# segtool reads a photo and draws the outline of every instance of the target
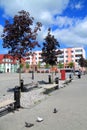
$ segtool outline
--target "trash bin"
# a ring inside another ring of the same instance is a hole
[[[14,98],[15,102],[14,105],[14,109],[20,108],[20,87],[15,87],[14,92]]]
[[[65,80],[66,79],[66,75],[65,70],[60,70],[61,76],[61,80]]]
[[[57,84],[55,88],[55,89],[59,89],[59,78],[57,76],[55,79],[55,83]]]
[[[49,83],[51,83],[51,75],[48,75]]]
[[[22,93],[24,90],[24,80],[22,78],[20,81],[20,86]]]

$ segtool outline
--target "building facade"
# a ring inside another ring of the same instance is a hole
[[[72,62],[73,62],[75,69],[78,69],[80,67],[78,61],[79,63],[79,58],[80,60],[81,56],[84,56],[82,57],[86,59],[86,56],[84,48],[80,47],[76,47],[78,48],[68,48],[60,49],[62,52],[62,54],[58,55],[57,62],[63,64],[64,64],[64,68],[68,68],[69,67],[69,63]],[[28,61],[26,58],[26,63],[27,61],[30,65],[34,64],[32,65],[38,65],[40,63],[42,67],[43,65],[44,67],[45,63],[42,63],[41,51],[35,51],[33,57],[31,56],[30,55]]]
[[[12,56],[8,55],[7,57],[5,54],[0,54],[0,72],[5,72],[3,73],[10,72],[16,72],[19,66],[19,64],[18,59],[13,59]]]
[[[58,56],[58,62],[62,63],[63,65],[64,63],[64,68],[65,68],[69,67],[69,63],[72,62],[74,64],[74,68],[77,69],[80,67],[78,61],[79,63],[79,59],[83,56],[83,58],[86,58],[86,56],[84,48],[78,47],[76,48],[69,48],[61,49],[61,50],[63,53],[62,54]]]
[[[80,67],[78,62],[82,55],[86,60],[86,57],[84,48],[78,47],[80,48],[68,48],[60,49],[62,52],[62,54],[58,55],[57,62],[63,64],[64,66],[64,68],[69,68],[69,63],[72,62],[73,62],[74,66],[75,69],[79,69]],[[2,54],[0,56],[0,71],[5,72],[16,72],[19,67],[19,64],[18,59],[14,59],[10,56],[6,57],[4,56],[6,55]],[[28,64],[31,69],[36,70],[40,67],[44,67],[45,63],[42,62],[42,58],[41,55],[42,51],[35,51],[32,53],[33,54],[29,56],[24,58],[23,62],[24,66],[24,70],[26,71],[26,64]]]

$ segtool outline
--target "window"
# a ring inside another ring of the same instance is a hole
[[[58,57],[60,58],[64,58],[64,56],[62,55],[60,56]]]
[[[65,52],[68,53],[68,51]]]
[[[39,59],[42,59],[42,57],[39,57]]]
[[[75,52],[82,52],[82,49],[77,49],[79,50],[75,50]]]
[[[80,54],[76,55],[74,56],[76,57],[82,57],[82,55],[78,55]]]
[[[63,60],[59,60],[60,63],[63,63],[65,61]]]
[[[77,60],[76,58],[75,62],[79,62],[78,58]]]

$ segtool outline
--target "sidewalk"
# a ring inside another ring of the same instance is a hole
[[[63,88],[57,90],[51,93],[48,98],[46,98],[42,101],[40,102],[36,105],[31,108],[26,108],[18,110],[20,111],[15,111],[15,113],[10,113],[2,117],[0,117],[0,130],[25,130],[29,129],[34,130],[87,130],[87,91],[87,75],[81,77],[81,79],[77,79],[73,80],[70,84]],[[26,128],[25,126],[25,122],[33,123],[34,125],[34,126],[30,128]],[[39,123],[39,122],[36,121],[39,116],[43,118],[43,121]],[[55,107],[58,111],[58,112],[54,114],[53,111]]]

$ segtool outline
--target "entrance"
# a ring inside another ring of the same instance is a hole
[[[9,68],[8,67],[7,72],[9,72]]]

